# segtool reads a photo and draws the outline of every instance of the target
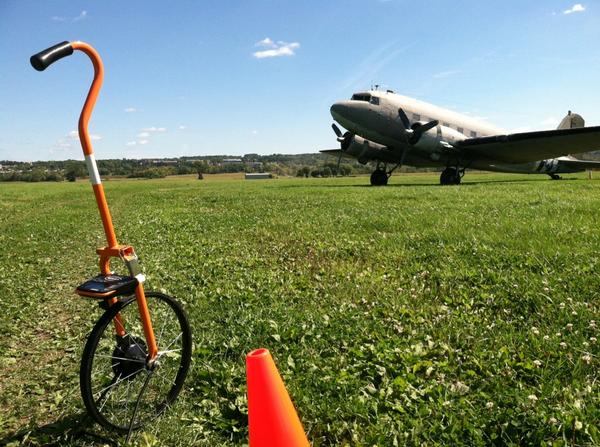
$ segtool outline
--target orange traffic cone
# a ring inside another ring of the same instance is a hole
[[[246,364],[248,395],[249,443],[250,447],[310,447],[309,442],[287,391],[270,353],[267,349],[258,349],[249,353],[246,358]]]

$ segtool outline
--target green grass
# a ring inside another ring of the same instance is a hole
[[[244,363],[245,353],[262,346],[271,350],[313,445],[600,445],[600,404],[598,344],[599,308],[600,182],[580,175],[557,183],[540,176],[468,174],[462,186],[440,187],[433,175],[395,175],[387,188],[366,188],[367,178],[341,179],[203,182],[189,179],[109,182],[105,184],[119,240],[135,246],[148,279],[147,287],[166,291],[184,303],[194,331],[193,366],[178,404],[154,427],[133,437],[138,445],[237,445],[247,443],[247,410]],[[0,184],[0,443],[91,445],[120,439],[93,426],[80,428],[83,409],[78,390],[78,363],[84,340],[100,313],[94,304],[72,294],[73,287],[97,272],[95,248],[105,243],[88,182],[72,184]]]

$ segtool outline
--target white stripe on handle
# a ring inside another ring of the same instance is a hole
[[[101,184],[101,180],[95,159],[94,154],[86,155],[85,158],[86,163],[91,183],[95,185]]]

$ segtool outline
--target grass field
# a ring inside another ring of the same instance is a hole
[[[147,288],[167,291],[184,303],[194,330],[193,366],[179,402],[153,429],[135,434],[134,445],[239,445],[248,442],[244,357],[253,348],[270,348],[314,445],[600,445],[599,335],[600,181],[577,176],[556,183],[540,176],[468,174],[462,186],[439,187],[437,175],[396,175],[387,188],[366,187],[367,178],[270,180],[266,181],[169,179],[153,181],[110,181],[105,184],[119,239],[136,247],[148,279]],[[95,248],[105,243],[88,182],[54,184],[0,184],[0,444],[29,445],[90,445],[123,441],[86,422],[78,388],[78,363],[85,338],[101,312],[94,304],[72,294],[74,286],[98,272]]]

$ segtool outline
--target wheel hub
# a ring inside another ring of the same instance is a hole
[[[133,380],[138,373],[146,368],[147,350],[145,342],[143,339],[128,334],[122,337],[117,337],[117,344],[112,355],[112,366],[115,376],[119,377],[127,377],[127,380]]]

